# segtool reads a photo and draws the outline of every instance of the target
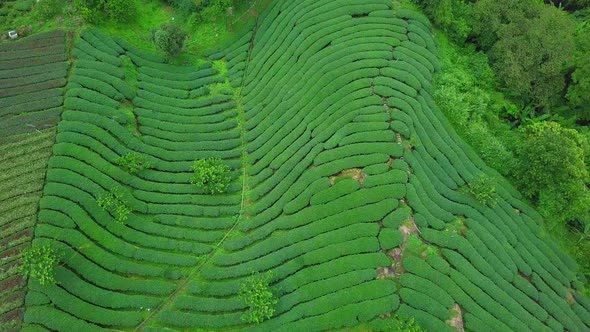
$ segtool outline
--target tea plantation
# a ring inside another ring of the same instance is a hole
[[[55,126],[59,120],[68,66],[65,43],[65,35],[61,30],[36,35],[19,42],[8,44],[0,44],[0,235],[0,322],[22,320],[26,286],[26,282],[17,271],[22,256],[20,251],[29,245],[32,240],[38,205],[42,192],[47,164],[55,138]]]
[[[63,53],[48,55],[35,65],[17,54],[36,54],[34,36],[19,43],[1,44],[0,137],[25,132],[21,124],[59,116],[57,131],[33,131],[0,147],[2,257],[9,257],[35,222],[33,245],[51,245],[63,254],[55,273],[56,284],[43,284],[29,278],[23,321],[23,331],[170,331],[177,330],[312,331],[345,329],[364,324],[368,330],[389,331],[385,322],[392,316],[411,317],[427,331],[590,331],[590,299],[581,294],[586,281],[577,266],[542,229],[543,220],[508,182],[481,161],[455,133],[432,99],[433,74],[440,69],[430,24],[420,13],[394,8],[389,0],[276,0],[261,14],[254,27],[228,47],[212,52],[198,65],[170,65],[164,58],[93,28],[86,29],[73,41],[72,63],[63,92],[67,67]],[[243,318],[249,307],[240,294],[252,276],[266,275],[277,301],[269,317],[253,324]],[[231,182],[224,193],[213,193],[190,183],[195,159],[219,158],[230,170]],[[14,297],[22,292],[23,285],[8,288],[14,275],[2,262],[0,299],[17,303],[0,313],[10,313],[23,303]],[[494,184],[488,193],[476,185],[481,178]],[[141,160],[146,167],[129,168],[131,160]],[[37,72],[37,65],[53,68]],[[48,148],[54,142],[48,163]]]

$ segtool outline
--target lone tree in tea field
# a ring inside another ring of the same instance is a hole
[[[23,250],[22,266],[21,264],[18,269],[22,274],[24,278],[29,277],[38,281],[42,285],[56,283],[54,272],[55,268],[59,263],[61,259],[61,254],[50,245],[41,245],[43,246],[34,245]]]
[[[230,172],[230,168],[222,162],[221,158],[209,158],[205,159],[200,159],[195,161],[192,168],[194,172],[193,176],[191,178],[191,183],[199,187],[212,194],[220,193],[224,193],[227,189],[231,180]]]
[[[152,30],[152,40],[156,48],[166,53],[167,56],[172,57],[179,55],[184,47],[184,43],[186,39],[187,35],[180,27],[172,23],[162,24],[159,29]]]
[[[116,163],[123,169],[130,174],[135,175],[144,170],[152,167],[151,163],[146,160],[145,156],[137,153],[127,153],[116,160]]]
[[[278,298],[275,295],[270,287],[270,282],[273,276],[273,273],[267,273],[263,274],[255,273],[246,279],[240,286],[239,296],[249,307],[248,311],[241,317],[242,320],[251,323],[258,324],[272,317],[275,311],[275,307],[278,302]]]

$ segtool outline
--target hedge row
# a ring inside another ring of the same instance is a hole
[[[57,78],[55,79],[43,81],[39,83],[34,83],[26,85],[9,88],[5,88],[0,91],[0,98],[4,98],[21,94],[26,94],[40,91],[45,90],[60,88],[66,85],[67,81],[65,78]]]
[[[22,68],[36,66],[40,66],[54,63],[63,62],[67,60],[67,56],[64,52],[59,54],[56,54],[44,56],[34,57],[36,58],[18,59],[4,61],[0,61],[0,71],[17,68]]]
[[[17,50],[25,50],[52,45],[59,43],[65,43],[65,32],[62,30],[54,30],[51,31],[35,34],[19,40],[8,43],[4,43],[0,44],[0,52],[12,51]]]
[[[64,98],[60,95],[55,96],[39,100],[17,104],[0,108],[0,116],[21,114],[22,113],[33,112],[58,107],[62,105]]]
[[[65,44],[63,43],[53,44],[46,46],[36,48],[32,48],[19,50],[13,50],[5,51],[1,52],[2,60],[14,60],[47,56],[59,54],[63,54],[65,51]]]
[[[20,87],[31,84],[35,84],[58,79],[63,79],[67,74],[67,69],[61,69],[56,71],[42,73],[35,75],[28,76],[9,79],[0,79],[0,88],[4,89],[7,88],[11,88]]]
[[[107,44],[106,40],[111,39],[108,37],[103,35],[99,36],[95,35],[94,31],[99,31],[96,29],[88,29],[83,31],[80,35],[82,39],[92,45],[92,47],[103,53],[104,53],[113,57],[117,57],[123,53],[120,47],[111,48],[112,44]],[[109,62],[105,60],[99,59],[106,62]],[[79,43],[77,46],[80,47]]]
[[[105,62],[86,60],[80,59],[76,61],[75,66],[77,68],[81,68],[93,70],[106,73],[107,74],[116,77],[120,79],[125,79],[125,74],[123,69]]]
[[[126,99],[130,100],[135,97],[135,90],[131,87],[124,81],[118,77],[112,76],[105,72],[92,69],[79,68],[77,67],[73,71],[74,77],[89,78],[93,80],[99,81],[112,87],[122,94]]]
[[[18,95],[4,98],[0,99],[0,109],[6,107],[13,107],[19,104],[47,99],[49,99],[63,95],[63,89],[59,88],[54,89],[48,89],[30,93],[22,93]]]
[[[76,48],[88,55],[100,61],[105,62],[114,66],[119,67],[122,65],[121,59],[119,58],[112,52],[107,53],[102,50],[98,49],[95,45],[91,44],[83,39],[79,39],[76,43]]]
[[[17,68],[15,69],[0,70],[0,79],[20,78],[26,76],[37,75],[43,73],[55,71],[59,71],[68,70],[69,64],[65,62],[59,62],[57,63],[53,63],[42,65],[30,67]]]

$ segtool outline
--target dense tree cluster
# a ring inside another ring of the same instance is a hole
[[[562,221],[569,221],[587,213],[590,205],[590,194],[587,189],[590,177],[585,164],[585,159],[589,152],[587,140],[575,130],[564,128],[556,122],[537,122],[522,129],[525,139],[516,150],[519,162],[517,180],[523,194],[539,204],[541,208],[546,210],[544,214],[555,216]]]
[[[575,16],[567,12],[563,8],[575,9],[588,7],[589,1],[563,1],[558,3],[546,4],[537,0],[480,0],[476,1],[458,0],[415,0],[436,25],[446,32],[455,42],[472,44],[477,48],[487,54],[501,84],[501,88],[519,104],[521,108],[532,107],[537,114],[554,113],[556,108],[579,108],[585,106],[590,90],[590,78],[588,64],[585,60],[590,54],[590,29],[587,23],[588,11],[583,11]]]

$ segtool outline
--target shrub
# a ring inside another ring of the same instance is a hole
[[[199,187],[212,194],[225,192],[231,180],[230,173],[230,168],[222,162],[221,158],[208,158],[195,161],[193,167],[194,174],[191,178],[191,183]]]
[[[63,12],[64,5],[64,1],[60,0],[41,0],[34,6],[33,13],[36,18],[40,20],[47,20],[57,16]]]
[[[187,34],[181,28],[174,24],[168,23],[169,24],[164,24],[158,29],[152,31],[152,40],[157,48],[165,53],[169,56],[177,56],[182,50]]]
[[[476,200],[483,204],[494,206],[496,202],[496,185],[494,179],[485,175],[480,175],[468,183],[468,192],[473,195]]]
[[[137,174],[143,170],[151,168],[152,166],[146,159],[143,155],[136,153],[128,153],[118,158],[116,162],[119,166],[127,172],[133,175]]]
[[[245,322],[259,324],[265,320],[271,318],[274,313],[278,299],[270,288],[269,283],[273,276],[271,272],[263,274],[255,273],[246,279],[246,281],[240,285],[239,295],[248,306],[249,310],[240,318]]]
[[[49,245],[37,246],[34,245],[23,250],[22,266],[21,264],[18,269],[23,275],[24,278],[29,277],[37,280],[41,285],[57,283],[54,277],[54,270],[61,260],[61,253]]]
[[[423,8],[425,14],[438,26],[443,30],[454,40],[460,43],[464,42],[470,34],[473,23],[471,22],[472,6],[469,1],[457,0],[412,0]]]
[[[111,19],[116,22],[126,22],[132,20],[136,17],[137,9],[136,4],[134,0],[75,0],[74,5],[76,9],[80,12],[85,21],[91,23],[95,23],[99,21],[103,18]]]
[[[184,17],[189,17],[196,22],[205,21],[211,21],[221,16],[226,14],[227,10],[232,4],[232,0],[201,0],[197,1],[191,0],[166,0],[166,2],[172,5],[176,9],[178,14]]]
[[[107,17],[117,22],[127,22],[136,18],[137,8],[134,0],[110,0],[104,2],[104,11]]]
[[[101,195],[97,201],[98,205],[106,211],[112,214],[117,222],[121,223],[125,223],[128,217],[132,210],[123,200],[123,195],[119,189],[114,188],[107,192]]]
[[[225,14],[227,10],[231,5],[232,1],[230,0],[209,0],[207,6],[201,9],[200,15],[201,19],[206,20],[211,20],[217,17]]]

